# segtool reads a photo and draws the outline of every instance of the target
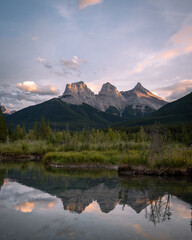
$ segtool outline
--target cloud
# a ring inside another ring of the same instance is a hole
[[[20,184],[16,182],[13,182],[8,179],[6,179],[2,187],[2,191],[0,193],[0,200],[3,207],[14,209],[21,212],[25,213],[29,213],[33,211],[40,211],[49,209],[50,210],[54,208],[55,206],[59,204],[59,200],[55,197],[36,189]],[[10,197],[10,196],[14,196],[14,202]]]
[[[25,91],[19,88],[14,85],[8,85],[4,84],[0,85],[0,103],[5,106],[10,110],[18,110],[27,106],[40,103],[46,101],[50,99],[50,96],[59,95],[59,90],[55,91],[53,85],[50,91],[50,86],[39,86],[33,83],[29,84],[33,91],[27,91],[28,90],[26,84],[24,84],[26,91]],[[45,92],[39,91],[39,93],[35,93],[35,89],[38,90],[38,86],[39,88],[41,87],[44,91]],[[22,86],[21,84],[20,87]],[[48,95],[45,94],[50,94]]]
[[[146,67],[156,67],[165,64],[169,61],[179,56],[187,54],[192,53],[192,26],[188,26],[183,28],[178,32],[172,36],[169,40],[166,45],[167,46],[166,48],[141,62],[137,64],[137,66],[132,70],[125,72],[129,75],[136,73],[140,73],[143,72]]]
[[[70,6],[65,5],[67,4],[63,4],[61,5],[56,5],[55,7],[59,15],[63,17],[63,18],[70,19],[72,14],[72,8],[70,8]]]
[[[168,101],[172,101],[177,100],[177,99],[182,97],[192,92],[192,79],[185,79],[187,80],[182,80],[174,84],[167,87],[159,88],[154,90],[153,93],[155,93],[160,96],[164,98]]]
[[[71,59],[73,60],[64,59],[60,59],[60,63],[63,67],[73,69],[77,69],[81,63],[85,63],[88,61],[79,58],[76,56],[75,56]]]
[[[45,58],[37,57],[39,58],[35,58],[35,60],[41,63],[44,67],[48,69],[52,69],[53,67]]]
[[[103,81],[96,81],[94,82],[88,82],[87,85],[94,93],[98,93],[101,89],[101,87],[103,83]]]
[[[16,87],[21,90],[25,92],[29,92],[34,94],[43,95],[47,95],[54,96],[59,94],[59,92],[57,88],[53,85],[48,85],[42,86],[37,84],[33,81],[26,81],[22,83],[17,83]]]
[[[77,56],[73,56],[72,60],[66,59],[60,59],[60,64],[62,67],[62,71],[63,69],[62,73],[56,72],[56,74],[62,76],[60,75],[69,76],[73,76],[74,74],[78,76],[79,78],[81,74],[81,72],[79,68],[81,64],[83,64],[87,63],[87,61],[83,59],[78,58]]]
[[[32,41],[34,41],[38,40],[38,37],[36,36],[35,35],[32,39]]]
[[[79,9],[83,9],[87,7],[87,6],[99,4],[103,2],[103,0],[79,0]]]
[[[65,77],[68,76],[73,76],[73,73],[69,71],[64,71],[63,69],[63,72],[57,72],[59,71],[55,72],[56,75],[64,77],[63,76]]]

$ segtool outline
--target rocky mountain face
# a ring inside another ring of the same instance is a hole
[[[137,83],[137,84],[132,90],[126,91],[121,91],[122,96],[124,96],[128,103],[134,107],[139,106],[139,105],[145,107],[143,106],[147,106],[151,108],[156,110],[160,108],[167,103],[161,98],[155,95],[148,90],[144,88],[141,84],[142,83]]]
[[[136,116],[143,116],[148,113],[150,113],[164,106],[167,102],[152,93],[146,89],[139,83],[131,90],[127,91],[123,91],[119,92],[116,87],[108,82],[103,85],[99,93],[95,94],[89,89],[85,83],[81,81],[82,82],[78,82],[66,85],[66,88],[63,94],[60,98],[64,102],[77,105],[84,103],[88,104],[97,109],[102,111],[111,113],[117,115],[128,117],[131,115]]]
[[[3,114],[7,114],[10,115],[16,112],[15,110],[11,111],[7,109],[8,108],[4,106],[0,106],[2,110]]]

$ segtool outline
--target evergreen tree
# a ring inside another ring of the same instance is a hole
[[[25,138],[26,132],[25,121],[23,121],[22,128],[23,138]]]
[[[68,121],[66,124],[66,129],[65,138],[65,142],[67,150],[69,150],[70,144],[70,131]]]
[[[146,137],[145,130],[143,126],[140,127],[139,137],[141,142],[144,142]]]
[[[0,142],[5,142],[7,139],[7,133],[6,122],[2,112],[1,104],[0,106]]]
[[[46,139],[49,133],[50,127],[48,130],[48,126],[44,118],[44,117],[43,115],[40,123],[40,138],[42,139]]]
[[[33,137],[36,141],[38,138],[38,125],[37,121],[35,121],[33,131]]]
[[[14,141],[13,140],[14,136],[13,138],[13,133],[11,125],[11,122],[9,122],[8,129],[8,136],[10,141]]]
[[[47,129],[47,135],[48,137],[51,133],[50,123],[48,119],[48,122],[46,123]]]
[[[14,139],[16,140],[21,139],[23,139],[23,130],[20,126],[19,124],[18,124],[15,129],[14,135]]]

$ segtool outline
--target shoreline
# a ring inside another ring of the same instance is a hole
[[[121,165],[103,164],[98,163],[88,164],[81,163],[75,164],[65,164],[43,163],[47,166],[51,168],[66,169],[85,169],[83,170],[90,169],[96,170],[102,169],[115,170],[117,171],[119,176],[134,176],[138,175],[155,176],[192,176],[192,167],[178,168],[158,168],[160,169],[154,168],[149,168],[145,166],[137,166],[125,164]],[[0,155],[0,163],[20,163],[33,161],[36,162],[42,162],[43,156],[44,155],[25,154],[21,154],[23,155]]]

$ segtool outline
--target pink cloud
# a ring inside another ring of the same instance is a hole
[[[156,89],[155,88],[153,92],[162,97],[166,99],[165,100],[169,101],[173,101],[186,95],[192,92],[192,79],[188,79],[179,81],[178,82],[167,87],[165,87]]]
[[[103,0],[79,0],[79,9],[83,9],[90,5],[95,5],[103,2]]]
[[[28,92],[40,95],[58,95],[59,93],[58,89],[53,85],[47,85],[42,86],[37,84],[33,81],[26,81],[22,83],[17,83],[16,87],[25,92]]]
[[[126,72],[129,75],[136,73],[140,73],[143,72],[146,67],[156,67],[165,64],[169,61],[179,56],[187,54],[192,53],[192,26],[187,26],[189,27],[185,27],[172,36],[167,43],[167,48],[159,52],[139,63],[137,65],[135,68]]]

